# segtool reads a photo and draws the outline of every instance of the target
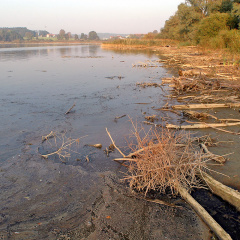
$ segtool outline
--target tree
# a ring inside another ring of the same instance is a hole
[[[213,37],[217,36],[218,33],[222,30],[229,30],[228,23],[230,17],[229,14],[225,13],[223,13],[217,12],[219,13],[214,13],[209,16],[209,17],[202,19],[199,25],[197,36],[198,38],[198,42],[202,40],[207,40]]]
[[[74,37],[75,40],[79,40],[79,38],[77,34],[75,34]]]
[[[186,0],[186,3],[191,6],[194,7],[197,12],[201,12],[203,16],[207,16],[208,15],[212,12],[216,11],[222,3],[223,0]]]
[[[66,35],[65,30],[61,29],[59,32],[58,39],[61,40],[65,39],[65,33]]]
[[[27,39],[28,40],[32,40],[33,36],[34,35],[30,32],[26,32],[25,36]]]
[[[94,31],[90,31],[88,36],[89,40],[99,40],[99,38],[96,32]]]
[[[87,40],[87,35],[83,33],[81,33],[81,35],[80,39],[85,40]]]

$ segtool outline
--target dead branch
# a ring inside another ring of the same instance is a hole
[[[205,153],[213,160],[221,164],[225,163],[226,161],[226,159],[222,156],[214,154],[209,151],[207,147],[204,143],[200,143],[200,147],[203,149],[204,153]]]
[[[183,112],[184,116],[186,116],[190,118],[197,119],[205,119],[209,118],[209,117],[214,119],[217,120],[219,119],[213,115],[206,113],[202,113],[195,111],[188,110],[184,110]],[[240,120],[239,121],[240,123]]]
[[[227,233],[225,231],[210,215],[192,196],[187,192],[187,190],[182,187],[180,187],[179,186],[178,191],[183,199],[189,204],[204,221],[217,236],[219,239],[224,240],[230,240],[232,239],[230,235]]]
[[[228,202],[237,208],[238,211],[240,211],[240,194],[238,191],[226,186],[226,185],[223,184],[216,180],[205,172],[201,172],[199,175],[206,183],[209,187],[211,191],[215,194],[219,196],[224,200]]]
[[[240,103],[224,103],[220,104],[197,104],[181,105],[176,105],[172,106],[172,109],[176,109],[180,110],[185,109],[200,109],[217,108],[227,108],[240,107]]]
[[[189,125],[178,125],[170,124],[166,124],[166,127],[169,129],[196,129],[213,128],[222,127],[233,126],[240,125],[240,122],[228,123],[207,123],[203,122],[205,123],[200,123]]]
[[[123,116],[119,116],[115,117],[115,120],[125,117],[127,115],[121,115]]]
[[[55,134],[52,130],[48,135],[44,136],[42,136],[42,143],[50,138],[52,138],[56,135]]]
[[[124,158],[126,157],[122,152],[115,144],[115,143],[112,138],[108,130],[107,129],[106,127],[106,131],[108,135],[111,140],[113,145],[119,152]]]

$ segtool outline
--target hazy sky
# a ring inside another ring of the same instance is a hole
[[[146,33],[155,30],[159,30],[163,27],[166,20],[176,12],[178,5],[185,0],[99,0],[0,0],[0,27],[26,27],[32,30],[46,30],[52,33],[59,33],[59,29],[63,29],[67,32],[76,33],[88,33],[89,31],[117,33]]]

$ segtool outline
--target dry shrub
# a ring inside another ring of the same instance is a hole
[[[137,153],[128,161],[128,172],[126,178],[129,182],[131,187],[141,191],[145,191],[145,195],[149,190],[156,190],[164,193],[168,190],[170,190],[172,194],[177,194],[179,186],[181,186],[189,190],[194,187],[202,187],[197,177],[197,174],[206,168],[206,161],[209,161],[202,154],[200,151],[196,151],[193,146],[189,134],[182,132],[174,132],[163,129],[160,132],[156,130],[150,129],[148,133],[144,132],[143,127],[139,132],[136,126],[133,135],[137,143],[136,145],[129,144],[132,151]]]

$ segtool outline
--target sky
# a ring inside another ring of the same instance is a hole
[[[185,0],[98,0],[0,0],[0,27],[26,27],[32,30],[46,30],[51,33],[59,33],[60,29],[62,29],[73,34],[77,33],[78,34],[83,33],[87,34],[91,31],[95,31],[98,33],[119,33],[134,34],[147,33],[156,30],[160,30],[164,25],[165,21],[177,11],[177,6]]]

